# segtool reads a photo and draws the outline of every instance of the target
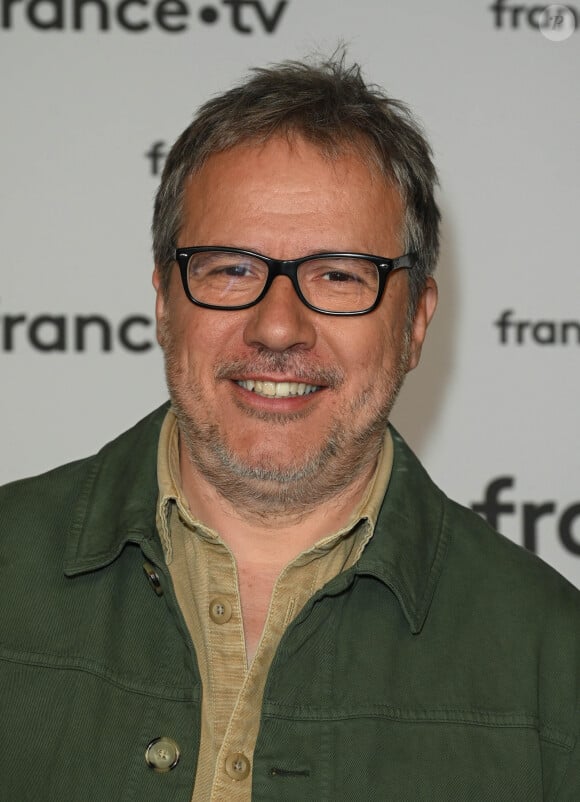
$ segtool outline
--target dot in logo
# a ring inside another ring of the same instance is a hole
[[[207,24],[212,24],[216,22],[218,18],[218,12],[214,7],[210,6],[205,6],[200,9],[199,14],[201,21]]]
[[[538,28],[544,37],[551,41],[559,42],[568,39],[574,32],[576,28],[576,17],[574,12],[569,7],[561,5],[550,5],[544,9],[539,18]]]

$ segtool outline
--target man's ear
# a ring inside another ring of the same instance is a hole
[[[162,346],[163,344],[160,338],[160,322],[164,319],[166,303],[166,292],[163,287],[163,283],[159,266],[156,264],[152,276],[152,283],[156,293],[155,315],[156,317],[156,334],[158,343]]]
[[[436,282],[432,277],[428,277],[417,304],[412,324],[410,330],[410,351],[409,356],[408,371],[414,369],[419,363],[423,344],[426,336],[427,330],[436,309],[438,297],[438,290]]]

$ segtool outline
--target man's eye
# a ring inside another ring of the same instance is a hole
[[[324,274],[323,278],[328,281],[333,282],[359,282],[361,278],[354,274],[336,270],[331,270],[333,271],[328,271]]]
[[[222,275],[232,277],[246,277],[251,275],[253,273],[249,265],[237,264],[231,264],[218,266],[214,266],[210,272],[210,275]]]

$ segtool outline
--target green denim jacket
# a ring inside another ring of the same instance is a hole
[[[269,672],[253,764],[253,800],[291,802],[488,800],[580,802],[580,593],[539,560],[490,530],[476,515],[448,500],[433,484],[401,438],[393,432],[395,448],[392,476],[373,539],[356,565],[327,584],[307,604],[285,633]],[[190,802],[199,743],[201,687],[194,649],[176,601],[155,525],[157,441],[164,407],[91,457],[0,489],[0,802]],[[147,746],[156,737],[172,737],[182,752],[177,766],[164,774],[151,769],[144,758]],[[156,567],[160,585],[157,589],[142,569],[145,561]]]

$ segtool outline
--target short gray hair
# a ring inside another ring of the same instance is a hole
[[[287,61],[265,68],[254,68],[244,82],[202,104],[193,121],[177,140],[168,155],[155,201],[152,229],[154,255],[164,291],[168,286],[178,235],[182,226],[185,184],[188,177],[197,172],[210,156],[246,142],[263,142],[275,135],[300,135],[332,159],[348,150],[358,153],[371,169],[377,170],[400,191],[405,208],[403,239],[405,251],[416,253],[419,262],[410,273],[410,312],[414,309],[427,277],[433,273],[438,258],[440,214],[433,193],[438,182],[430,147],[418,122],[404,103],[390,97],[378,86],[365,83],[358,64],[346,65],[344,52],[317,63]]]

